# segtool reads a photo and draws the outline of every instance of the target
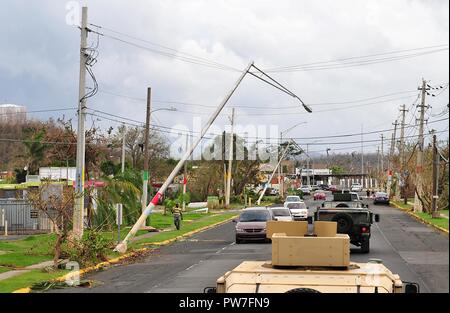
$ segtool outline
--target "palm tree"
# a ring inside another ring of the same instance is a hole
[[[98,204],[97,210],[93,217],[93,224],[97,227],[103,227],[105,226],[111,228],[115,223],[115,204],[119,203],[123,203],[123,217],[124,223],[130,225],[137,221],[141,213],[141,209],[140,196],[142,192],[141,188],[142,184],[142,179],[139,172],[131,170],[127,170],[123,173],[121,173],[112,178],[108,177],[103,177],[102,180],[104,180],[106,184],[100,191],[96,200]]]
[[[30,128],[25,130],[26,137],[29,137],[23,143],[26,148],[26,153],[25,157],[28,165],[28,174],[37,174],[39,171],[39,167],[44,158],[45,154],[46,146],[42,142],[45,135],[45,131],[41,130],[37,132],[33,129]]]

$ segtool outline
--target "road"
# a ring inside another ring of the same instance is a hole
[[[271,244],[262,243],[234,244],[234,224],[230,222],[198,234],[190,238],[159,249],[156,253],[137,263],[114,267],[105,271],[89,275],[85,278],[100,282],[98,286],[90,289],[82,288],[74,288],[49,291],[52,292],[95,292],[184,293],[191,292],[200,294],[205,286],[214,286],[216,278],[245,260],[269,260],[271,256]],[[382,259],[385,265],[405,281],[419,282],[422,292],[449,292],[449,248],[448,236],[420,223],[401,211],[387,206],[372,206],[371,210],[381,215],[381,221],[372,228],[371,249],[370,254],[361,254],[356,247],[351,251],[351,260],[355,262],[365,262],[372,258]],[[317,203],[310,201],[306,201],[310,208],[315,207]]]

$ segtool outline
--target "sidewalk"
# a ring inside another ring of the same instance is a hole
[[[42,269],[53,266],[53,261],[47,261],[40,263],[31,265],[26,267],[22,269],[13,270],[2,273],[0,273],[0,281],[14,277],[31,271],[37,269]]]

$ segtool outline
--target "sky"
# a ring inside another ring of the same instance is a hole
[[[361,136],[326,138],[310,138],[393,129],[392,123],[400,118],[399,107],[404,104],[408,110],[406,122],[414,125],[418,112],[416,106],[422,77],[432,86],[445,87],[437,90],[429,90],[437,97],[427,96],[426,101],[431,107],[425,112],[429,122],[449,117],[440,114],[448,106],[449,58],[449,5],[447,0],[420,1],[416,0],[376,1],[347,0],[335,1],[278,1],[198,0],[194,1],[116,0],[75,1],[43,0],[35,1],[5,0],[0,15],[3,24],[0,33],[4,43],[0,52],[0,103],[12,103],[26,106],[28,111],[71,109],[64,111],[29,113],[29,117],[41,119],[64,116],[75,120],[78,93],[80,30],[69,22],[79,21],[78,9],[87,4],[89,28],[106,36],[89,33],[88,43],[98,51],[97,62],[92,68],[99,86],[99,92],[87,101],[88,108],[127,118],[129,123],[145,122],[145,99],[148,87],[152,87],[152,110],[175,107],[177,111],[157,111],[152,114],[152,124],[170,132],[171,128],[193,130],[196,124],[204,124],[251,61],[303,100],[314,112],[306,112],[297,100],[250,75],[246,76],[214,124],[213,133],[221,133],[229,123],[231,107],[235,107],[235,124],[251,133],[252,127],[264,129],[270,137],[278,137],[278,133],[300,124],[284,134],[284,138],[293,137],[303,148],[308,142],[310,153],[324,154],[328,147],[332,153],[359,151]],[[363,135],[365,152],[373,152],[381,145],[379,133]],[[94,122],[106,130],[108,126],[118,127],[119,122],[88,115],[88,126]],[[442,140],[448,138],[448,120],[429,124],[427,129],[446,130],[438,135]],[[184,139],[174,137],[169,133],[161,133],[171,139],[173,154],[183,145]],[[412,136],[417,135],[417,128],[408,127],[405,134]],[[249,135],[248,142],[262,138],[264,133]],[[392,130],[382,134],[390,139]],[[88,75],[88,87],[93,85]]]

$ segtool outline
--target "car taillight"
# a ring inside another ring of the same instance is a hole
[[[369,230],[369,228],[364,226],[362,227],[361,228],[361,232],[363,233],[367,233]]]

